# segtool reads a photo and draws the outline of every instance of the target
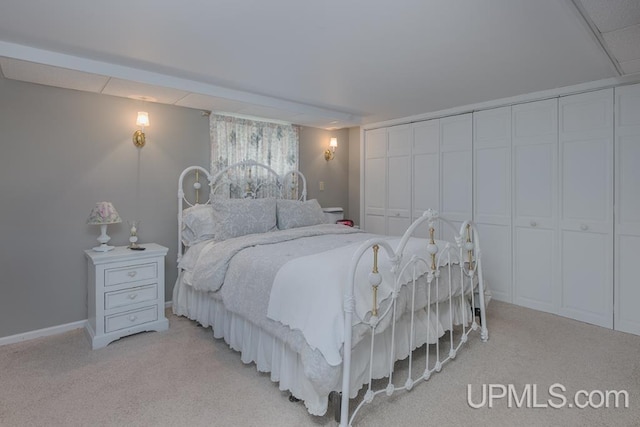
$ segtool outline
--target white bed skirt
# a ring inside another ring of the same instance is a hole
[[[198,322],[204,327],[212,326],[214,338],[223,339],[233,349],[241,353],[241,359],[244,364],[255,363],[257,371],[270,373],[271,380],[279,383],[279,390],[289,391],[296,397],[303,400],[309,414],[321,416],[327,412],[329,391],[341,391],[342,366],[333,368],[334,375],[328,381],[334,385],[329,387],[315,383],[304,374],[314,367],[305,366],[300,355],[284,342],[241,316],[227,310],[220,299],[208,292],[198,291],[182,283],[179,276],[173,291],[173,313]],[[354,347],[352,354],[350,397],[355,397],[367,378],[371,340],[369,334]],[[391,327],[376,336],[374,352],[376,356],[373,370],[374,378],[382,378],[388,374],[391,340]],[[396,322],[396,361],[408,357],[410,342],[410,315],[405,315]],[[435,312],[431,317],[428,341],[432,344],[450,328],[442,326],[450,324],[449,305],[446,301],[439,304],[439,322],[434,322]],[[412,350],[423,345],[427,339],[426,329],[427,317],[425,310],[418,310],[415,321],[425,325],[424,332],[415,337]],[[460,296],[452,298],[453,311],[452,316],[454,325],[461,324],[463,319]],[[463,303],[466,311],[465,320],[470,321],[470,307],[465,299]]]

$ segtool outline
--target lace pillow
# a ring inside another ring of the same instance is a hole
[[[198,204],[183,210],[182,237],[182,241],[185,246],[191,246],[203,241],[214,238],[215,234],[215,226],[213,218],[213,210],[211,205],[202,205]]]
[[[305,202],[294,200],[277,199],[277,221],[278,229],[283,230],[293,228],[322,224],[327,221],[320,205],[315,198]]]
[[[213,217],[215,225],[215,240],[220,241],[249,234],[261,233],[276,230],[276,199],[272,198],[265,198],[263,199],[214,199],[212,202]]]

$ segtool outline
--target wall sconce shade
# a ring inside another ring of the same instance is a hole
[[[111,202],[98,202],[92,210],[87,221],[87,224],[92,225],[101,225],[101,234],[97,239],[101,245],[92,249],[95,251],[102,252],[106,252],[114,248],[113,246],[108,246],[107,244],[110,239],[106,232],[108,224],[122,223],[122,220],[117,212]]]
[[[337,138],[333,136],[330,140],[329,147],[326,151],[325,149],[324,156],[326,161],[333,160],[334,158],[335,151],[337,147]]]
[[[147,112],[138,112],[137,115],[136,125],[142,128],[135,131],[133,135],[133,141],[134,145],[138,148],[144,147],[146,139],[144,132],[144,127],[150,125],[149,117]]]
[[[136,125],[142,127],[149,126],[149,117],[147,112],[138,112],[137,114],[137,118]]]

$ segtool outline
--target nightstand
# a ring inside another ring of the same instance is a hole
[[[86,328],[93,349],[101,348],[122,337],[144,331],[162,331],[168,329],[168,321],[165,316],[164,285],[164,262],[168,249],[160,245],[150,243],[141,245],[145,250],[135,251],[123,246],[107,252],[85,251],[88,267],[88,320]]]

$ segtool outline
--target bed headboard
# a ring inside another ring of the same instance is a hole
[[[180,261],[184,250],[183,243],[183,213],[184,209],[200,204],[210,204],[214,198],[263,198],[270,197],[305,201],[307,193],[305,176],[299,171],[293,170],[281,176],[268,166],[252,160],[246,160],[226,167],[214,174],[199,166],[191,166],[187,168],[180,174],[178,186],[178,261]],[[185,186],[191,187],[185,192]]]

